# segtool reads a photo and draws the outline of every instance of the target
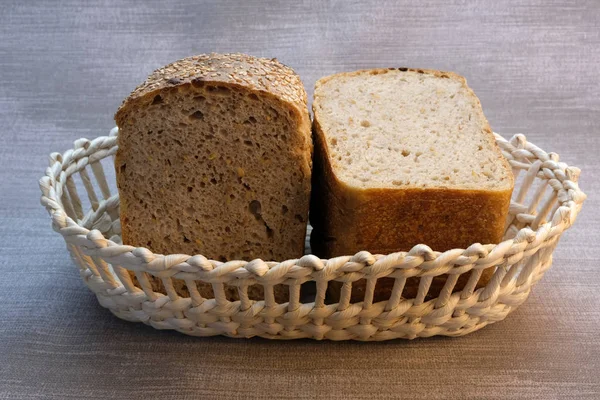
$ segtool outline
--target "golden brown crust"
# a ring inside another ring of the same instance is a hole
[[[152,97],[162,90],[190,84],[197,82],[220,82],[243,86],[249,89],[272,94],[284,101],[295,106],[300,110],[307,108],[307,96],[299,76],[290,68],[281,63],[276,59],[259,58],[239,53],[225,54],[210,53],[184,58],[156,70],[126,98],[115,114],[115,120],[119,126],[127,110],[134,106],[141,100],[148,97]]]

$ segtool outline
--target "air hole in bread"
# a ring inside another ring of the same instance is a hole
[[[161,104],[163,101],[162,97],[160,95],[156,95],[153,99],[152,103],[151,103],[152,105]]]
[[[248,209],[249,207],[249,210],[254,216],[257,220],[261,218],[261,205],[260,201],[256,200],[252,200],[249,204]]]
[[[200,111],[198,110],[193,113],[189,115],[189,118],[193,120],[203,120],[204,118],[204,114]]]
[[[231,94],[231,90],[229,88],[222,86],[214,86],[210,85],[206,87],[207,91],[212,95],[223,96],[227,96]]]
[[[274,236],[274,232],[265,222],[264,224],[266,229],[266,233],[268,238],[272,238]]]
[[[275,108],[271,107],[269,108],[269,112],[273,118],[277,119],[279,117],[279,113],[278,112]]]

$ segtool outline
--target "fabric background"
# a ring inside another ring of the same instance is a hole
[[[208,399],[283,398],[380,399],[397,398],[600,399],[600,161],[600,116],[600,2],[596,1],[387,1],[185,1],[8,1],[0,5],[0,399],[204,398]],[[39,204],[38,178],[43,174],[49,152],[67,150],[76,138],[106,135],[114,123],[111,117],[123,98],[155,68],[189,54],[237,51],[278,58],[298,71],[310,94],[317,78],[331,73],[378,66],[407,66],[451,70],[465,75],[479,97],[494,130],[508,137],[520,131],[541,148],[561,154],[561,159],[582,169],[581,186],[589,197],[575,226],[564,235],[554,254],[554,265],[533,291],[528,301],[506,320],[466,337],[378,343],[290,342],[188,337],[118,320],[98,305],[94,296],[85,288],[66,252],[62,238],[51,230],[49,217]]]

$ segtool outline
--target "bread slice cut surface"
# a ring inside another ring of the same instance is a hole
[[[121,224],[124,243],[148,248],[157,253],[201,254],[217,260],[254,259],[276,260],[300,257],[303,253],[310,187],[312,146],[305,90],[297,75],[289,68],[274,60],[256,58],[238,54],[212,54],[186,58],[157,70],[125,100],[115,117],[120,130],[118,152],[116,158],[117,182],[121,199]]]
[[[440,188],[468,190],[506,191],[512,187],[512,174],[506,163],[502,162],[500,153],[478,100],[462,78],[452,73],[433,72],[401,71],[395,69],[367,71],[351,74],[341,74],[320,81],[317,86],[314,109],[321,128],[327,139],[327,150],[333,171],[339,180],[355,188]]]

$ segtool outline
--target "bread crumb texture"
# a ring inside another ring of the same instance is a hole
[[[238,54],[211,54],[186,58],[157,70],[125,100],[115,117],[119,127],[119,147],[116,158],[117,181],[121,200],[121,218],[123,241],[127,244],[146,247],[157,253],[199,254],[222,261],[240,259],[285,260],[303,255],[310,190],[312,144],[305,91],[299,78],[292,70],[273,59],[260,59]]]
[[[477,98],[461,76],[451,73],[424,70],[383,69],[333,75],[317,82],[313,109],[327,140],[326,144],[333,170],[338,179],[349,185],[360,188],[432,188],[506,190],[512,187],[512,172],[502,157]]]

